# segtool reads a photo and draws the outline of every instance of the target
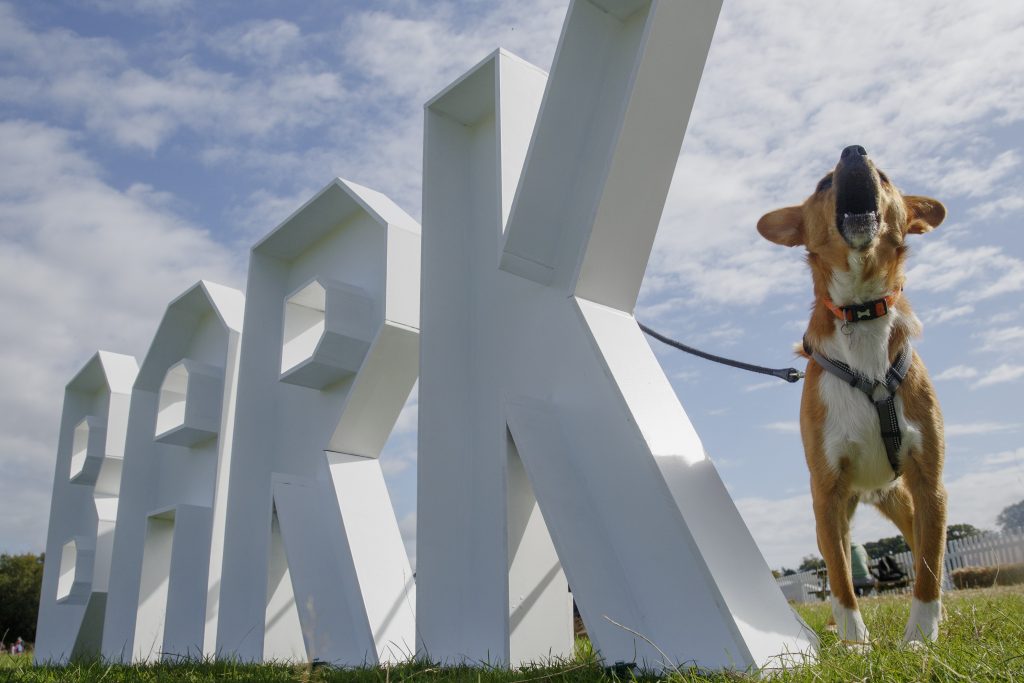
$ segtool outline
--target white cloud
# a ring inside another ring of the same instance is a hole
[[[1008,310],[1010,311],[1005,310],[999,313],[992,315],[988,322],[995,324],[1002,324],[1016,320],[1021,312],[1024,312],[1024,306],[1019,306],[1018,311]]]
[[[979,220],[985,220],[1019,212],[1024,208],[1024,196],[1018,195],[1008,195],[977,205],[970,210],[970,215]]]
[[[986,131],[993,119],[1005,122],[1020,120],[1023,111],[995,94],[1011,87],[1013,102],[1024,105],[1024,81],[1011,56],[1024,36],[1017,11],[990,1],[982,10],[948,1],[937,3],[849,3],[821,12],[811,5],[739,2],[725,4],[699,93],[647,281],[669,274],[677,288],[709,301],[734,305],[756,305],[772,295],[791,295],[808,286],[809,276],[799,262],[799,251],[763,245],[754,228],[758,216],[776,207],[800,203],[813,189],[815,181],[833,166],[842,147],[853,142],[861,142],[896,182],[942,199],[988,196],[1012,191],[1021,168],[1016,152],[1003,152]],[[1020,261],[1005,254],[998,264],[986,260],[993,248],[978,254],[979,267],[958,278],[942,272],[950,286],[982,278],[982,297],[1012,292],[1021,286],[1014,275],[999,279],[1000,268],[1020,268]],[[873,31],[849,31],[850,26],[873,26]],[[731,265],[742,254],[749,260],[740,266]],[[910,277],[915,289],[925,278]],[[923,251],[912,257],[915,264],[925,257]]]
[[[769,380],[771,381],[760,382],[749,384],[742,388],[744,392],[750,392],[782,386],[784,384],[776,380]]]
[[[1019,465],[1024,465],[1024,447],[1013,450],[1006,451],[985,456],[982,461],[984,465],[1001,465],[1009,463],[1015,463]]]
[[[380,461],[381,469],[385,476],[389,478],[400,474],[406,471],[416,463],[415,453],[389,453],[381,457]]]
[[[300,44],[302,37],[301,31],[296,24],[280,19],[271,19],[263,21],[250,21],[230,27],[219,32],[209,40],[211,48],[237,60],[243,61],[256,66],[273,66],[279,64],[286,55]]]
[[[928,242],[917,252],[915,265],[907,271],[907,279],[917,289],[933,292],[955,291],[957,299],[977,301],[1008,293],[1024,290],[1024,260],[1009,255],[1000,247],[990,246],[965,247],[948,240],[941,240]]]
[[[394,429],[393,434],[398,435],[416,432],[418,421],[418,380],[412,390],[396,422]]]
[[[933,376],[933,381],[943,381],[954,380],[971,379],[978,376],[978,370],[972,367],[963,365],[955,365]]]
[[[974,198],[992,194],[999,183],[1004,180],[1019,166],[1020,160],[1016,152],[1011,150],[1002,153],[980,165],[976,160],[962,159],[946,165],[939,174],[938,171],[930,181],[937,188],[935,193],[945,195],[963,195]]]
[[[1008,467],[984,468],[970,472],[958,478],[946,482],[948,497],[948,518],[951,523],[969,523],[981,528],[996,529],[996,518],[1002,509],[1021,500],[1024,489],[1024,469],[1018,457],[1015,462],[1011,460]]]
[[[0,536],[0,548],[39,550],[45,535],[45,508],[52,479],[60,405],[64,385],[97,348],[134,354],[143,353],[167,302],[196,280],[206,278],[237,286],[242,282],[240,258],[212,240],[206,232],[184,221],[165,207],[171,199],[159,192],[138,187],[122,193],[99,180],[100,170],[76,148],[69,132],[26,121],[0,121],[0,310],[0,372],[8,389],[0,394],[0,461],[11,476],[0,477],[0,495],[10,512]]]
[[[671,297],[656,303],[643,302],[639,304],[636,309],[635,314],[638,320],[647,323],[654,323],[668,314],[676,311],[683,306],[685,300],[678,297]],[[650,296],[650,290],[647,295]]]
[[[417,515],[414,510],[402,517],[399,521],[399,527],[409,558],[412,569],[415,572],[417,555],[416,550],[417,524]]]
[[[737,341],[743,337],[745,333],[743,328],[732,322],[717,325],[710,329],[701,331],[694,336],[694,340],[699,343],[709,344],[713,344],[717,346],[730,346],[735,345]]]
[[[285,135],[299,129],[312,129],[332,122],[349,99],[338,73],[298,62],[268,73],[241,74],[201,68],[189,54],[147,70],[135,64],[121,47],[107,39],[85,38],[65,30],[36,31],[24,24],[8,6],[0,6],[0,43],[10,62],[4,66],[30,78],[32,103],[56,107],[60,112],[80,116],[89,129],[104,134],[119,145],[155,151],[179,130],[216,134],[218,140]],[[238,36],[232,47],[237,54],[283,50],[289,29],[277,24],[271,32],[254,27]],[[9,90],[4,89],[3,100],[11,97]]]
[[[736,504],[769,565],[773,567],[796,567],[804,555],[820,555],[816,542],[814,519],[810,493],[778,499],[755,497],[739,498]],[[994,529],[997,514],[1006,506],[1020,500],[1024,486],[1024,448],[1011,452],[997,454],[985,460],[979,469],[946,481],[948,496],[948,523],[971,523],[980,528]],[[852,535],[854,539],[863,542],[898,534],[898,530],[871,506],[860,505],[853,522]]]
[[[568,1],[527,0],[515,3],[498,3],[475,14],[472,23],[467,23],[461,9],[450,3],[428,3],[419,10],[402,16],[383,10],[354,13],[343,29],[347,39],[342,46],[346,60],[373,80],[373,88],[383,88],[392,95],[411,99],[420,105],[459,75],[500,45],[545,68],[549,67]]]
[[[799,433],[800,429],[799,423],[795,421],[780,421],[776,422],[773,422],[762,425],[763,428],[773,431],[784,433]]]
[[[982,339],[981,351],[987,351],[1005,353],[1015,353],[1024,352],[1024,326],[1014,326],[1010,327],[990,329],[976,335]]]
[[[281,195],[271,192],[264,188],[257,189],[250,192],[245,201],[230,208],[228,212],[229,219],[236,227],[234,232],[241,238],[246,238],[255,242],[277,226],[318,192],[326,184],[325,180],[332,177],[330,174],[322,174],[317,183],[302,187],[296,191]],[[225,149],[227,154],[233,154]]]
[[[1024,365],[1002,364],[993,369],[972,385],[972,388],[977,388],[1015,381],[1024,376]]]
[[[1022,78],[1011,58],[1022,34],[1011,8],[994,1],[975,11],[948,1],[937,5],[864,3],[832,8],[825,14],[810,6],[767,9],[753,2],[728,3],[724,8],[644,290],[673,288],[708,302],[750,307],[778,294],[808,299],[809,282],[797,250],[786,251],[763,243],[753,229],[758,215],[776,206],[801,200],[849,140],[864,142],[899,181],[926,184],[930,192],[969,197],[987,193],[1020,169],[1018,154],[996,150],[982,131],[982,123],[1019,121]],[[257,188],[244,205],[291,198],[341,170],[389,193],[417,216],[419,159],[422,102],[500,44],[545,67],[549,63],[567,2],[532,1],[476,8],[471,14],[451,3],[409,3],[349,13],[344,24],[304,34],[295,23],[280,19],[245,21],[216,32],[213,47],[248,62],[277,67],[248,73],[204,69],[192,56],[142,69],[109,40],[96,52],[91,41],[65,31],[30,31],[8,12],[6,36],[23,67],[34,63],[36,95],[82,115],[89,126],[126,145],[155,151],[183,129],[215,137],[198,152],[211,164],[238,165],[275,176],[281,188]],[[304,61],[299,45],[338,45],[342,61],[329,67]],[[279,136],[314,129],[326,132],[321,141],[305,151],[271,142]],[[1024,275],[1014,271],[980,289],[984,297],[1019,291]],[[850,37],[844,27],[878,23],[884,15],[886,28]],[[180,0],[139,0],[134,5],[175,7]],[[333,68],[355,75],[342,83]],[[985,274],[975,269],[957,282]],[[935,16],[947,17],[948,23],[932,25]],[[956,143],[970,141],[969,155]]]
[[[1024,291],[1024,260],[1006,258],[1008,259],[1000,259],[1001,263],[992,265],[1005,268],[1005,272],[993,281],[984,285],[975,298],[984,299],[1006,294]]]
[[[173,13],[182,11],[192,6],[194,0],[88,0],[88,3],[103,11],[127,14],[136,14],[164,16]]]
[[[801,558],[809,554],[817,554],[811,497],[809,493],[782,499],[770,499],[755,497],[739,498],[735,503],[769,565],[773,567],[787,566],[792,567],[798,566]]]
[[[926,324],[939,324],[967,316],[974,312],[974,306],[968,304],[951,308],[946,307],[932,310],[926,312],[921,316]]]
[[[1020,427],[1020,423],[978,422],[973,423],[947,424],[944,427],[945,436],[950,437],[984,434],[989,434],[994,432],[1009,431],[1015,431]]]
[[[403,493],[411,493],[406,489],[413,487],[408,478],[417,461],[418,395],[418,382],[413,388],[395,423],[394,427],[380,455],[380,463],[390,490],[393,501],[400,500]],[[411,501],[402,501],[404,510],[408,508]]]

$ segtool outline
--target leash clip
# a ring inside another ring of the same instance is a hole
[[[806,373],[795,368],[788,368],[775,376],[779,377],[790,383],[795,383],[804,378]]]

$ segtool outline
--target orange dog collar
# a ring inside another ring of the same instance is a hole
[[[883,298],[859,304],[853,304],[845,306],[838,306],[827,297],[823,297],[823,304],[838,318],[848,323],[853,323],[875,319],[885,316],[898,299],[902,290],[895,290]]]

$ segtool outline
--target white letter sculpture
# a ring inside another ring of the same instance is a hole
[[[91,659],[99,656],[104,625],[104,619],[131,392],[138,368],[135,357],[99,351],[66,386],[51,505],[35,650],[35,663],[65,664],[69,659]]]
[[[418,376],[420,234],[418,224],[382,194],[337,178],[253,248],[250,265],[235,437],[235,465],[232,471],[218,641],[219,655],[250,661],[309,659],[353,666],[408,659],[414,648],[414,587],[412,573],[377,459]]]
[[[568,653],[571,645],[563,567],[593,642],[607,662],[632,662],[649,669],[685,664],[716,668],[764,667],[779,655],[811,653],[815,637],[789,607],[632,315],[719,11],[717,0],[573,0],[547,84],[538,69],[499,51],[426,105],[423,208],[424,240],[418,476],[418,647],[429,660],[519,663]]]
[[[170,303],[139,371],[132,395],[121,500],[118,516],[102,655],[113,662],[212,657],[215,651],[216,616],[225,518],[244,297],[240,291],[203,280]]]

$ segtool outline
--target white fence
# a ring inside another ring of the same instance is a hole
[[[787,600],[794,602],[810,602],[824,598],[823,585],[823,573],[820,577],[818,571],[806,571],[789,575],[778,577],[777,582]]]
[[[1024,562],[1024,528],[1000,533],[989,533],[948,541],[944,564],[944,588],[953,588],[949,578],[953,570],[974,566],[1000,566]],[[776,578],[777,582],[788,600],[798,602],[808,602],[823,598],[822,579],[814,570]],[[903,552],[893,555],[912,583],[915,577],[914,561],[910,552]]]
[[[947,556],[945,565],[948,572],[957,569],[970,566],[996,566],[1024,562],[1024,528],[998,534],[987,534],[950,541],[947,545]]]

